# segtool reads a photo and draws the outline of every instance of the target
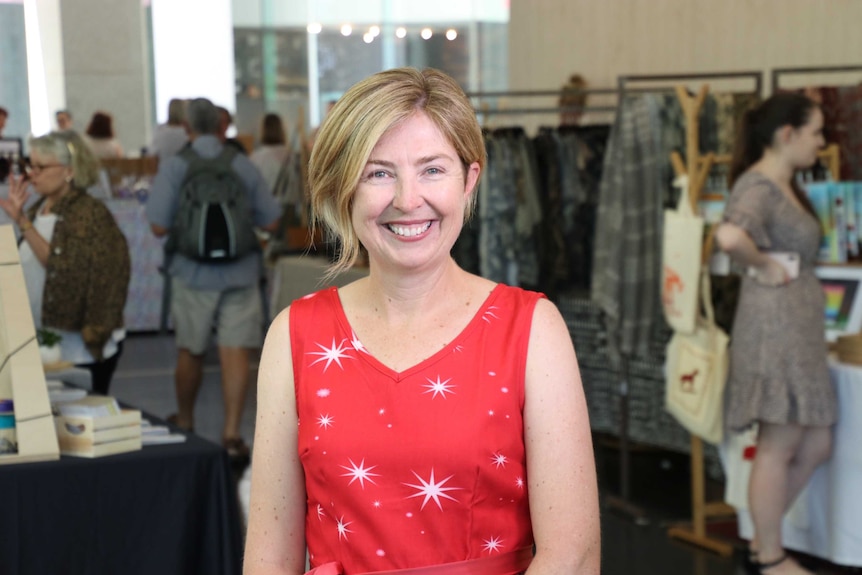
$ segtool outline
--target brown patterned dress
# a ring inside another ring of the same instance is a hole
[[[827,366],[827,349],[824,336],[824,295],[819,281],[814,273],[821,231],[817,220],[799,207],[774,183],[762,174],[748,171],[735,183],[723,219],[744,229],[761,251],[795,252],[800,255],[800,275],[787,285],[776,287],[765,286],[746,276],[743,280],[731,338],[730,371],[725,394],[725,426],[732,430],[742,430],[759,421],[780,424],[794,423],[806,426],[829,426],[837,421],[836,397]]]

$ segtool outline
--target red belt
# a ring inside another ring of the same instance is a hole
[[[527,569],[533,557],[532,547],[527,547],[522,549],[485,558],[474,559],[457,562],[396,570],[369,572],[361,575],[499,575],[503,573],[514,573],[521,572]],[[345,575],[340,562],[328,562],[309,571],[304,575]]]

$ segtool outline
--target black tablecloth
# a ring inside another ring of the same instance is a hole
[[[93,459],[63,457],[58,461],[0,466],[0,574],[30,575],[177,574],[233,575],[241,572],[242,539],[237,495],[226,454],[221,447],[195,436],[189,436],[185,443],[143,447],[141,451]]]

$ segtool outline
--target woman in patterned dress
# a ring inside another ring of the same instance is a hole
[[[795,179],[797,170],[809,168],[816,162],[818,150],[823,146],[823,114],[815,103],[799,94],[777,94],[745,115],[731,171],[733,188],[717,238],[721,248],[750,270],[744,278],[732,333],[730,374],[726,390],[725,423],[730,430],[742,430],[756,423],[760,426],[749,486],[749,508],[755,528],[750,547],[754,572],[774,574],[809,573],[782,551],[781,519],[820,463],[829,457],[831,446],[831,426],[837,419],[836,401],[826,362],[827,351],[824,339],[824,295],[814,271],[822,232],[814,209]],[[792,252],[800,256],[798,277],[770,256],[769,252]]]
[[[298,300],[278,316],[268,334],[261,361],[245,573],[298,575],[305,570],[306,547],[315,574],[387,572],[437,574],[598,573],[600,552],[597,486],[588,417],[574,350],[565,324],[556,308],[539,294],[497,284],[459,269],[449,253],[476,200],[474,190],[486,158],[482,136],[470,103],[453,79],[437,71],[402,68],[373,75],[348,90],[326,118],[315,145],[309,171],[313,210],[343,246],[334,270],[348,268],[365,248],[370,262],[369,276],[345,287],[326,289]]]

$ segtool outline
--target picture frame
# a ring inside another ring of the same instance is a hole
[[[824,312],[825,328],[826,341],[835,342],[839,336],[862,333],[862,266],[854,265],[833,265],[823,264],[816,267],[815,272],[820,281],[823,288],[826,301]]]

